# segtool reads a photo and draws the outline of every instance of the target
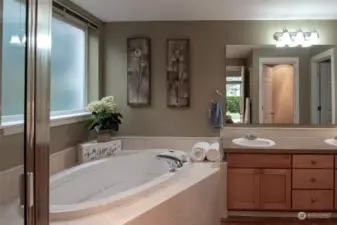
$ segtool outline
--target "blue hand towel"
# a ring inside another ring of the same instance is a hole
[[[217,103],[212,103],[211,108],[211,116],[210,121],[211,119],[211,125],[215,128],[222,128],[223,126],[223,115],[221,105],[219,102],[215,102]]]

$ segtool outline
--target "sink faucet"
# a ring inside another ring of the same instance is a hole
[[[248,133],[243,137],[248,140],[253,140],[257,139],[257,135],[253,133],[249,134]]]

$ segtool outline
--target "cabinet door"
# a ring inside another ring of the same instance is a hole
[[[259,197],[258,196],[259,192],[258,191],[258,171],[255,169],[228,169],[228,209],[233,210],[243,210],[258,209],[259,202],[258,201]]]
[[[259,172],[259,194],[260,200],[259,198],[260,205],[259,209],[266,210],[286,210],[291,208],[291,170],[287,169],[261,169]]]

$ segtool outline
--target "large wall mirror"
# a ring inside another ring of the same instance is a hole
[[[247,125],[255,125],[259,124],[276,126],[303,125],[331,126],[336,124],[337,120],[336,111],[336,71],[335,66],[337,62],[336,51],[336,47],[329,45],[319,45],[308,47],[286,47],[280,48],[275,46],[247,45],[227,45],[226,50],[226,83],[225,126],[242,124]]]

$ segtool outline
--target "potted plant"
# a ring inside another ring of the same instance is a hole
[[[97,134],[97,142],[106,142],[110,140],[111,135],[113,131],[117,132],[122,121],[121,120],[123,117],[119,111],[116,103],[113,96],[108,96],[96,101],[92,102],[87,106],[87,110],[92,114],[88,122],[88,127],[89,131],[94,130]]]

